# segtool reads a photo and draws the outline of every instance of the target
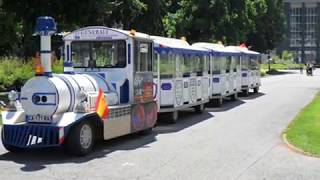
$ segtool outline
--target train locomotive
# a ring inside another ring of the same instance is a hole
[[[154,127],[157,119],[157,105],[153,97],[153,74],[147,63],[148,58],[152,58],[152,44],[149,36],[141,33],[119,31],[102,27],[86,28],[71,33],[64,38],[66,45],[65,51],[66,57],[64,74],[53,74],[51,70],[51,35],[56,32],[56,25],[54,19],[50,17],[39,17],[37,20],[36,33],[40,35],[41,41],[41,64],[35,77],[28,80],[22,88],[20,95],[13,91],[9,93],[10,103],[7,110],[2,112],[3,123],[2,136],[2,141],[5,148],[10,151],[15,152],[25,149],[44,147],[63,147],[70,152],[77,155],[85,155],[91,151],[95,141],[102,138],[106,140],[127,134],[143,131],[148,132]],[[84,71],[78,72],[73,70],[72,57],[76,66],[81,66]],[[87,41],[92,37],[96,38],[94,42]],[[133,61],[133,57],[140,60],[139,62]],[[108,53],[110,58],[105,58]],[[133,44],[136,44],[135,50]],[[70,47],[74,48],[73,52]]]

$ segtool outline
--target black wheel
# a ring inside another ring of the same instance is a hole
[[[139,135],[147,135],[152,133],[152,129],[154,128],[150,128],[143,130],[139,132]]]
[[[201,104],[194,107],[196,113],[198,114],[202,114],[203,113],[205,108],[204,104]]]
[[[83,121],[72,128],[71,129],[67,138],[65,142],[65,146],[66,150],[70,153],[78,156],[82,156],[86,155],[92,151],[94,145],[95,139],[95,137],[94,128],[91,123],[87,121]]]
[[[255,87],[254,89],[254,93],[258,93],[259,91],[259,87]]]
[[[175,111],[168,113],[168,117],[166,118],[168,123],[172,123],[173,124],[177,122],[178,120],[178,111]]]
[[[236,101],[238,98],[238,94],[236,93],[230,96],[232,101]]]
[[[220,99],[212,99],[212,102],[214,106],[221,107],[223,103],[223,98],[218,98]]]
[[[245,97],[249,96],[249,89],[244,90],[242,91],[244,96],[247,96]]]
[[[2,129],[1,136],[2,143],[4,147],[4,148],[10,152],[14,153],[18,153],[22,151],[24,149],[22,149],[18,147],[13,146],[5,143],[4,138],[4,129]]]

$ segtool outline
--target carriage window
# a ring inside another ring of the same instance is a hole
[[[169,78],[173,77],[174,67],[174,61],[171,59],[170,58],[171,55],[165,54],[160,54],[160,73],[161,77],[165,78],[165,77]]]
[[[226,59],[226,72],[229,73],[231,68],[232,68],[231,65],[232,61],[232,57],[231,56],[227,56]]]
[[[230,58],[232,58],[231,61],[231,69],[230,67],[231,71],[236,72],[237,70],[237,57],[233,56]]]
[[[204,60],[203,67],[203,71],[209,74],[210,74],[210,56],[204,56],[203,59]]]
[[[182,74],[183,72],[184,63],[184,59],[182,55],[177,54],[175,55],[176,63],[176,67],[175,65],[176,69],[176,74]]]
[[[152,43],[148,42],[145,42],[135,41],[134,47],[135,51],[134,56],[135,61],[134,59],[135,70],[137,72],[141,72],[152,71]]]
[[[211,73],[216,74],[220,74],[221,68],[220,66],[221,62],[220,58],[216,57],[213,57],[213,59],[212,63],[213,61],[212,66],[213,64],[212,70],[213,72]]]
[[[248,56],[243,56],[241,60],[241,69],[244,70],[249,70],[249,63]]]
[[[227,68],[227,58],[225,57],[221,57],[219,58],[220,62],[220,68],[221,72],[226,72]]]
[[[183,70],[184,76],[190,76],[191,68],[191,57],[187,55],[184,55],[184,59],[183,63],[184,62],[183,66]]]
[[[72,42],[71,46],[72,50],[72,59],[74,67],[107,68],[124,68],[126,65],[126,42],[122,41],[88,42],[80,41],[82,42]]]

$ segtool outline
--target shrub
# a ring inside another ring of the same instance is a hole
[[[19,90],[22,85],[29,79],[34,76],[34,59],[31,59],[26,62],[28,63],[23,63],[22,59],[16,58],[3,57],[1,58],[0,59],[0,91],[7,91],[12,89],[16,89]],[[53,63],[53,67],[52,68],[54,73],[62,73],[63,71],[63,62],[61,61],[57,61]]]

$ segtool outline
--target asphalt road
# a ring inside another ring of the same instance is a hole
[[[57,150],[36,151],[19,154],[8,153],[0,144],[0,180],[11,179],[27,180],[46,179],[99,179],[103,180],[122,179],[148,179],[152,180],[191,179],[226,180],[230,179],[253,180],[275,179],[284,180],[307,179],[320,179],[320,159],[304,156],[289,149],[282,141],[281,134],[300,109],[309,103],[320,88],[320,72],[314,76],[310,77],[298,74],[289,74],[269,77],[262,80],[263,85],[259,94],[233,102],[228,102],[221,108],[208,108],[206,112],[199,116],[189,112],[184,112],[179,122],[174,125],[168,125],[161,123],[152,134],[145,136],[134,135],[122,137],[114,140],[108,141],[98,147],[95,152],[84,158],[77,158],[68,156]]]

